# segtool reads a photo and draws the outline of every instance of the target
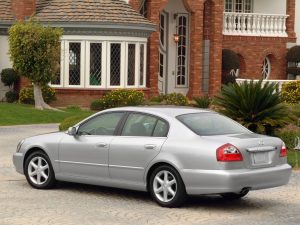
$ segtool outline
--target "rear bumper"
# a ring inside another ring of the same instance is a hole
[[[249,170],[250,169],[230,170],[182,170],[181,174],[185,184],[187,193],[192,195],[207,194],[214,194],[232,192],[240,192],[244,188],[250,188],[251,190],[255,190],[275,187],[280,186],[287,184],[290,178],[291,172],[291,166],[287,164],[282,165],[270,168],[255,169]]]
[[[14,153],[13,158],[13,163],[15,167],[17,172],[23,174],[24,174],[23,165],[24,158],[24,154],[22,153]]]

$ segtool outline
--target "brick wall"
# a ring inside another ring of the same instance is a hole
[[[202,86],[203,57],[204,23],[204,6],[205,0],[183,0],[184,5],[191,15],[190,22],[190,54],[189,77],[189,90],[188,95],[189,97],[203,95]],[[210,79],[210,94],[213,95],[219,91],[221,84],[221,70],[222,36],[223,0],[215,1],[211,0],[207,0],[211,9],[211,13],[206,17],[206,33],[209,32],[209,37],[212,41],[210,55],[210,72],[211,70]],[[148,76],[147,85],[150,89],[150,95],[158,95],[158,69],[159,61],[158,63],[159,55],[159,32],[158,30],[150,36],[148,44],[148,61],[147,72]],[[159,15],[168,3],[168,0],[148,0],[148,19],[159,26]],[[129,2],[133,8],[138,9],[139,4],[139,0],[131,0]]]
[[[286,14],[290,16],[287,19],[287,23],[286,28],[287,26],[287,32],[289,37],[289,41],[294,42],[296,41],[295,24],[295,13],[296,13],[295,9],[296,7],[295,0],[286,0],[287,4],[287,10]]]
[[[110,91],[111,90],[100,90],[80,89],[69,89],[57,88],[55,89],[56,93],[57,100],[50,104],[53,106],[59,107],[62,106],[75,105],[79,105],[83,107],[90,107],[91,102],[94,100],[98,99],[104,95],[106,93]],[[149,96],[149,89],[136,89],[144,92],[146,98],[150,97]]]
[[[35,13],[36,9],[36,0],[11,0],[11,4],[13,13],[14,15],[17,20],[23,20],[27,18],[25,17],[29,17],[31,16]]]
[[[222,63],[222,40],[223,20],[224,4],[223,0],[217,0],[215,1],[211,1],[212,12],[211,17],[211,36],[210,41],[211,39],[210,52],[210,78],[209,91],[209,95],[213,96],[217,94],[219,91],[221,87],[221,83]]]
[[[261,70],[263,61],[266,56],[269,56],[271,60],[271,74],[269,79],[286,79],[286,60],[285,58],[287,50],[286,47],[287,38],[254,37],[229,36],[223,36],[223,49],[230,49],[234,51],[242,57],[245,63],[242,68],[240,76],[241,78],[258,79],[262,79]]]
[[[138,11],[140,7],[140,2],[142,1],[138,0],[129,0],[129,2],[128,2],[132,7],[134,9],[137,11]]]

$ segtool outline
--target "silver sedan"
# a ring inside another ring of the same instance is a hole
[[[192,108],[170,107],[126,107],[112,109],[100,112],[82,121],[67,131],[40,135],[22,140],[18,145],[17,150],[13,157],[13,161],[17,171],[25,175],[28,182],[33,188],[44,189],[53,187],[56,180],[90,184],[144,191],[149,191],[154,200],[163,207],[175,207],[181,205],[188,195],[219,194],[225,198],[236,199],[245,196],[250,190],[254,190],[275,187],[287,184],[291,174],[291,168],[287,163],[287,152],[284,142],[278,138],[255,134],[234,121],[215,112]]]

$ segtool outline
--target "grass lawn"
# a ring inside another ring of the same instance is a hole
[[[296,168],[296,155],[297,153],[298,163],[298,168],[300,168],[300,151],[295,152],[294,150],[290,150],[289,152],[288,150],[288,162],[292,167]]]
[[[48,110],[40,111],[42,110],[36,110],[33,106],[29,105],[15,104],[4,103],[0,103],[0,126],[18,125],[31,124],[54,123],[59,123],[63,120],[68,117],[75,116],[88,116],[94,113],[92,111],[84,110],[74,107],[70,107],[62,110],[64,112],[60,112]]]

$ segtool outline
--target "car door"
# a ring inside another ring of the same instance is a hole
[[[67,134],[60,143],[59,154],[60,171],[63,176],[72,176],[95,179],[108,179],[108,153],[111,141],[120,122],[124,114],[123,112],[111,112],[98,115],[85,122],[78,127],[77,134],[73,136]]]
[[[143,183],[145,168],[149,163],[159,152],[163,144],[167,138],[167,134],[169,129],[169,125],[166,121],[155,116],[139,113],[130,113],[127,118],[121,131],[120,132],[120,136],[115,136],[111,143],[109,153],[109,169],[110,177],[115,181],[120,181],[138,185],[142,185]]]

